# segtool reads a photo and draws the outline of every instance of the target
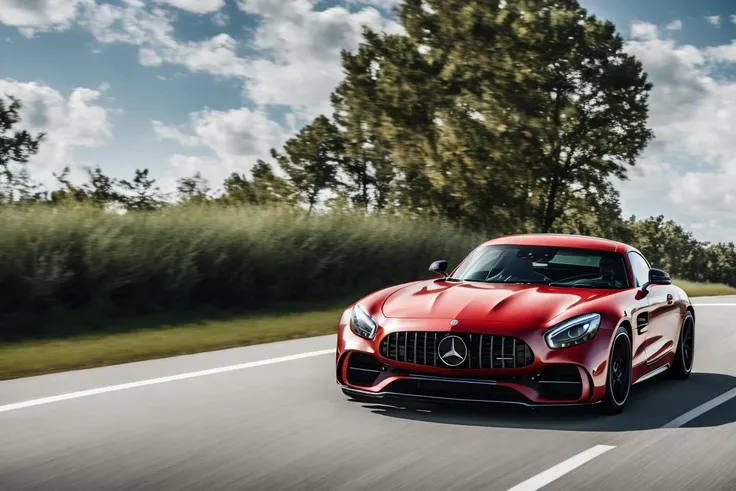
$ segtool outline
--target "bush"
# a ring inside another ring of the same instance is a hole
[[[446,224],[396,217],[370,217],[347,213],[308,217],[304,214],[286,209],[198,207],[173,207],[159,212],[121,215],[87,208],[0,208],[0,316],[6,319],[42,314],[51,317],[86,309],[108,316],[126,317],[172,310],[184,311],[206,307],[242,311],[273,307],[285,302],[338,300],[393,284],[428,276],[427,268],[432,260],[444,258],[455,264],[487,237],[464,232]],[[13,322],[0,323],[0,337],[17,336],[11,329]],[[24,326],[22,337],[39,335],[40,326]]]

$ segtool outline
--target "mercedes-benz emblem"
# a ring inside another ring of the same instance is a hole
[[[438,354],[440,358],[447,366],[456,367],[462,364],[466,360],[468,353],[468,349],[462,338],[454,335],[450,335],[443,338],[438,344]]]
[[[452,326],[456,326],[457,325],[459,321],[456,319],[454,319],[450,321],[450,325]]]

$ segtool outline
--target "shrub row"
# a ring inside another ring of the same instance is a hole
[[[246,311],[276,306],[284,302],[341,299],[399,282],[428,277],[427,268],[430,262],[441,257],[455,264],[486,237],[464,232],[446,224],[395,217],[370,217],[354,214],[335,214],[307,217],[302,213],[286,210],[247,208],[175,207],[161,212],[123,215],[84,208],[0,208],[0,338],[15,335],[10,319],[43,313],[53,317],[82,309],[110,316],[133,316],[171,310],[185,311],[205,307]],[[39,335],[26,325],[23,337]]]

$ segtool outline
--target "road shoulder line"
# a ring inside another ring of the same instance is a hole
[[[509,489],[508,491],[536,491],[547,485],[606,452],[615,448],[615,446],[603,445],[597,445],[576,455]]]
[[[727,402],[736,397],[736,388],[732,388],[732,389],[708,401],[685,413],[666,424],[661,428],[679,428],[711,410]]]
[[[324,350],[308,352],[292,355],[221,367],[144,380],[103,387],[25,401],[0,406],[0,413],[63,401],[134,388],[182,380],[234,371],[292,361],[335,353],[335,349]]]

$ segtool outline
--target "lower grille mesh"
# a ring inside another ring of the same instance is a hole
[[[391,360],[420,365],[462,369],[521,368],[531,365],[534,360],[533,352],[524,341],[514,337],[482,334],[457,333],[415,332],[397,332],[384,337],[380,345],[380,352],[383,357]],[[456,351],[466,354],[465,359],[457,365],[444,362],[439,356],[438,348],[443,339],[448,336],[454,336],[463,341],[465,348],[463,352],[463,344],[456,345]]]

